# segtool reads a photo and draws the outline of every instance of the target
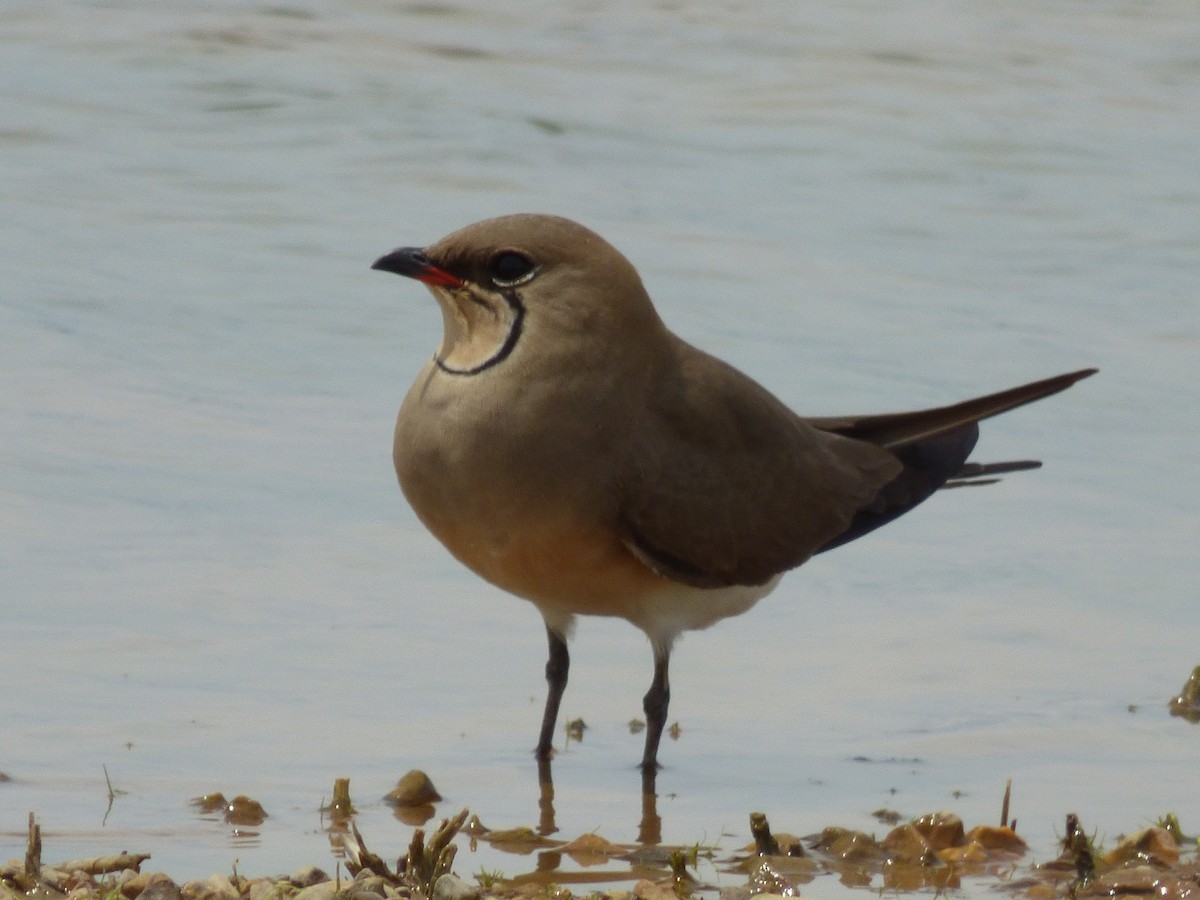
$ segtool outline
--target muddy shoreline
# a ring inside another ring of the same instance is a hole
[[[968,829],[953,812],[933,812],[907,821],[891,810],[876,810],[875,818],[888,829],[883,837],[833,826],[803,837],[773,832],[764,814],[748,814],[754,844],[742,847],[696,844],[689,847],[616,844],[593,832],[568,841],[550,839],[529,828],[490,830],[465,810],[429,830],[415,828],[408,849],[375,853],[356,827],[347,789],[340,812],[331,805],[330,833],[339,838],[345,854],[332,873],[311,865],[281,876],[250,875],[236,871],[183,882],[154,869],[149,853],[130,852],[50,863],[54,848],[43,846],[39,824],[31,813],[26,856],[0,867],[0,900],[15,900],[19,896],[56,900],[248,900],[478,900],[525,897],[663,900],[709,895],[734,900],[760,894],[818,897],[832,893],[1004,893],[1031,898],[1124,896],[1200,899],[1200,857],[1195,836],[1185,834],[1173,813],[1102,846],[1073,814],[1065,814],[1060,855],[1044,862],[1031,862],[1027,845],[1002,807],[999,824],[980,824]],[[508,879],[498,872],[463,875],[453,865],[461,842],[481,842],[523,856],[537,849],[543,860],[573,863],[583,873],[555,865],[539,865],[537,872]],[[721,872],[722,888],[706,882],[704,873]],[[239,798],[232,815],[246,815],[248,798]]]

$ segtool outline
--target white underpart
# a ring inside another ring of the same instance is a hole
[[[718,588],[701,588],[666,581],[662,591],[647,598],[639,605],[636,619],[630,618],[631,622],[645,632],[652,645],[656,656],[668,655],[676,638],[685,631],[702,630],[722,619],[743,614],[774,589],[782,577],[781,573],[762,585],[744,586],[740,585]],[[573,632],[575,615],[559,609],[538,606],[548,627],[568,639]]]

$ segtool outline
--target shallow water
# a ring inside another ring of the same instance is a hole
[[[1198,366],[1200,359],[1200,21],[1186,2],[1025,4],[989,10],[915,2],[763,6],[517,3],[503,14],[447,3],[289,3],[8,4],[0,12],[0,226],[7,270],[0,302],[0,599],[4,632],[0,720],[0,859],[22,854],[27,812],[39,814],[49,860],[130,848],[180,879],[230,868],[256,875],[333,862],[317,811],[338,776],[349,777],[367,844],[387,858],[407,845],[410,832],[378,799],[411,766],[427,770],[445,797],[439,816],[467,805],[493,828],[538,824],[533,745],[543,694],[544,636],[536,613],[463,572],[419,526],[394,485],[389,449],[394,408],[439,336],[439,315],[420,289],[366,269],[379,254],[493,214],[531,209],[569,215],[600,231],[634,260],[671,327],[749,372],[803,413],[864,412],[937,404],[1091,364],[1103,372],[1070,392],[986,425],[979,458],[1041,457],[1047,466],[986,490],[950,492],[885,531],[809,563],[748,615],[682,641],[674,658],[672,712],[682,736],[664,744],[658,806],[665,842],[744,844],[749,810],[764,809],[777,830],[805,833],[834,822],[878,831],[870,810],[954,808],[970,823],[996,820],[1005,778],[1014,778],[1013,813],[1038,856],[1050,854],[1065,811],[1110,836],[1174,810],[1194,832],[1196,730],[1165,710],[1197,660]],[[652,674],[646,641],[624,622],[582,621],[564,711],[592,727],[555,762],[557,828],[632,843],[642,810],[634,764],[641,740],[626,729]],[[271,817],[250,836],[195,814],[187,799],[215,790],[258,798]],[[517,872],[534,861],[463,849],[457,870]],[[121,793],[108,811],[103,766]]]

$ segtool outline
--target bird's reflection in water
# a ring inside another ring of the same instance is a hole
[[[655,878],[662,876],[663,870],[651,862],[658,854],[647,855],[637,851],[659,847],[662,835],[662,822],[657,809],[656,772],[639,772],[640,796],[637,845],[633,847],[626,845],[621,849],[625,851],[615,858],[626,859],[630,865],[630,871],[614,872],[610,869],[590,872],[565,872],[561,870],[564,855],[577,856],[569,850],[572,844],[560,845],[538,851],[535,868],[532,872],[512,878],[509,882],[516,884],[527,881],[544,881],[550,875],[555,883],[601,883],[648,877]],[[538,800],[539,815],[537,833],[545,839],[558,832],[555,807],[555,790],[553,780],[551,759],[538,759],[537,764],[539,793]]]
[[[638,844],[642,846],[653,846],[661,843],[662,823],[657,808],[656,772],[643,770],[640,774],[641,792],[641,810],[638,828]],[[544,837],[557,833],[556,817],[554,804],[555,796],[552,772],[552,762],[548,759],[537,759],[539,794],[539,819],[538,834]]]

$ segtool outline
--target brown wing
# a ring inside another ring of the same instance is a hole
[[[633,453],[621,483],[621,523],[628,547],[651,568],[676,581],[703,587],[761,583],[801,563],[849,526],[852,520],[903,467],[891,453],[867,443],[824,432],[805,423],[757,383],[718,360],[679,341],[675,367],[671,367],[633,434]]]
[[[818,553],[864,535],[911,509],[943,485],[965,483],[980,476],[1037,467],[1035,460],[973,467],[964,463],[974,444],[979,421],[1064,390],[1097,370],[1080,370],[945,407],[894,414],[800,419],[760,386],[737,371],[681,342],[678,363],[635,436],[636,453],[623,486],[622,521],[630,548],[646,563],[667,577],[698,586],[762,583]]]

